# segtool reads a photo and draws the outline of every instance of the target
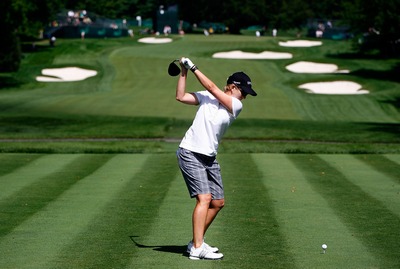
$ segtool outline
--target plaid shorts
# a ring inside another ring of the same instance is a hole
[[[212,199],[224,199],[224,193],[222,180],[220,166],[216,159],[216,156],[212,157],[197,153],[181,148],[179,148],[177,152],[178,163],[184,179],[186,183],[190,196],[193,198],[199,194],[212,194]]]

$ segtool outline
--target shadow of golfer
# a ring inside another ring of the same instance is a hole
[[[135,245],[136,247],[141,248],[147,248],[152,249],[155,251],[166,252],[176,254],[180,254],[183,256],[187,256],[187,252],[186,251],[187,245],[178,246],[176,245],[172,245],[156,246],[152,246],[144,245],[139,243],[134,239],[138,237],[139,236],[129,236],[132,241]]]

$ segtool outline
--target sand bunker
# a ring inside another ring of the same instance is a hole
[[[172,39],[170,38],[163,38],[149,37],[145,37],[147,38],[142,38],[137,41],[143,43],[156,44],[168,43],[172,42]]]
[[[299,88],[304,89],[306,89],[307,92],[317,94],[328,94],[335,95],[333,94],[342,95],[369,94],[369,91],[361,89],[361,85],[357,83],[348,81],[335,81],[333,82],[324,82],[308,83],[300,85]]]
[[[260,53],[256,53],[244,52],[239,50],[235,50],[235,51],[224,52],[220,52],[213,54],[213,58],[237,59],[290,59],[293,57],[291,53],[287,53],[275,52],[265,51]]]
[[[65,67],[67,68],[63,68],[43,69],[41,74],[45,76],[40,76],[36,77],[37,82],[38,81],[45,82],[59,82],[76,81],[80,81],[93,76],[97,75],[97,71],[92,70],[88,70],[76,67]]]
[[[312,62],[300,61],[287,66],[286,65],[286,69],[294,73],[349,73],[349,70],[338,70],[338,66],[334,64],[314,63]]]
[[[322,44],[322,42],[321,41],[317,41],[299,40],[295,40],[293,41],[279,42],[279,45],[285,47],[304,47],[321,46]]]

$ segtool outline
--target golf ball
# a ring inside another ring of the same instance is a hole
[[[322,249],[325,249],[323,250],[327,249],[327,245],[326,244],[322,244]]]

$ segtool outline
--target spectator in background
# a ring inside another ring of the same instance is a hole
[[[49,41],[51,47],[54,47],[55,46],[56,38],[55,36],[52,36]]]

